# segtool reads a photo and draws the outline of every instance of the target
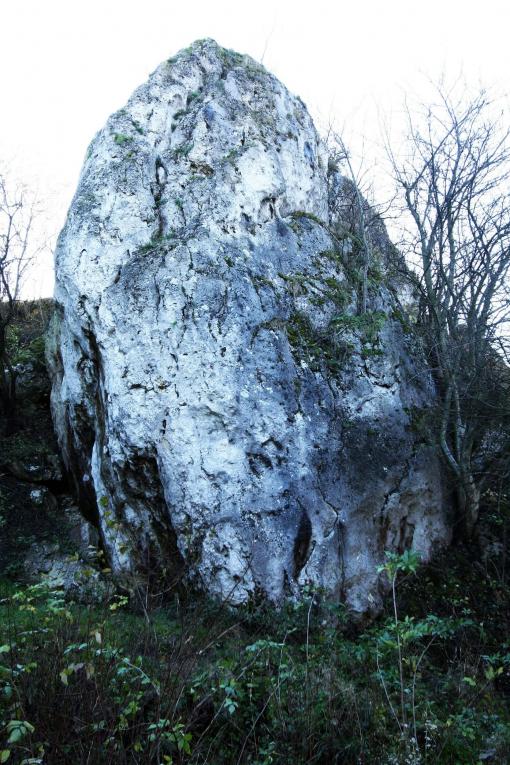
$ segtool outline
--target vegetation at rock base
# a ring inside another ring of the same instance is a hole
[[[310,591],[301,604],[288,604],[276,619],[269,608],[256,604],[234,612],[223,604],[194,599],[186,603],[174,595],[152,610],[141,613],[135,601],[112,591],[100,609],[66,602],[58,589],[1,582],[0,711],[2,726],[1,756],[12,763],[283,763],[505,763],[510,755],[510,650],[504,636],[508,627],[510,588],[503,571],[504,553],[482,563],[467,564],[471,551],[458,548],[415,576],[417,561],[410,555],[389,557],[385,568],[391,580],[395,576],[395,605],[371,627],[347,628],[343,611],[322,601],[320,592]]]

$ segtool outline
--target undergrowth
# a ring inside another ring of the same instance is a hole
[[[309,591],[301,603],[289,603],[276,616],[270,607],[253,605],[234,611],[225,605],[197,599],[183,605],[176,596],[150,613],[138,614],[126,596],[113,592],[101,608],[89,608],[65,601],[60,591],[43,585],[17,586],[6,580],[2,583],[0,661],[1,763],[191,763],[273,765],[292,763],[505,763],[510,756],[510,718],[508,708],[510,648],[504,638],[510,597],[508,585],[483,567],[474,568],[469,555],[457,549],[433,566],[420,569],[413,553],[389,556],[384,568],[394,595],[385,614],[373,626],[353,628],[341,607],[328,604],[318,591]]]

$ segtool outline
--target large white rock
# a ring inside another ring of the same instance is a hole
[[[359,612],[378,610],[382,590],[377,568],[387,550],[415,549],[425,558],[448,538],[438,461],[413,426],[434,395],[428,373],[399,321],[397,290],[384,261],[390,246],[381,223],[373,230],[381,274],[372,269],[369,315],[357,318],[356,241],[345,226],[353,188],[328,166],[328,157],[305,106],[257,63],[206,40],[197,43],[161,65],[92,141],[56,254],[56,298],[58,310],[48,351],[52,369],[54,419],[67,464],[75,479],[83,512],[97,523],[114,571],[120,576],[136,571],[185,576],[196,585],[235,604],[260,593],[275,601],[298,593],[306,583],[321,586]]]

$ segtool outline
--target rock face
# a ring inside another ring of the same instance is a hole
[[[391,247],[381,222],[372,220],[373,261],[369,272],[369,311],[359,316],[359,242],[353,222],[353,188],[332,166],[304,104],[254,61],[205,40],[163,63],[93,139],[56,253],[57,312],[48,348],[53,380],[53,415],[66,463],[74,476],[83,512],[97,524],[114,573],[123,577],[134,571],[185,577],[195,585],[236,604],[260,593],[274,601],[297,594],[307,582],[324,588],[357,612],[377,611],[383,589],[377,571],[386,550],[416,549],[426,559],[437,546],[448,541],[439,465],[417,426],[433,396],[430,378],[405,328],[388,262]]]

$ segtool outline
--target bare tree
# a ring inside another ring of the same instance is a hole
[[[331,233],[340,238],[347,233],[356,246],[356,256],[359,284],[357,313],[363,315],[369,311],[369,278],[371,268],[376,270],[384,264],[378,261],[378,256],[387,249],[390,244],[384,223],[384,216],[391,205],[387,201],[383,206],[374,202],[371,182],[367,180],[366,164],[364,150],[354,162],[341,134],[330,124],[327,130],[326,139],[329,152],[330,208],[333,227]]]
[[[510,316],[509,286],[510,256],[510,153],[509,132],[503,125],[495,103],[482,91],[466,103],[440,86],[436,104],[417,111],[406,108],[408,137],[404,158],[397,157],[387,143],[387,150],[402,203],[403,221],[408,220],[401,246],[408,261],[413,264],[412,277],[419,294],[418,322],[424,333],[440,395],[437,433],[442,455],[455,481],[460,515],[465,535],[471,535],[478,519],[482,474],[476,464],[491,429],[501,416],[501,384],[506,390],[507,368],[497,348],[508,332]]]
[[[374,212],[368,205],[361,192],[359,176],[354,171],[351,156],[345,145],[342,136],[330,129],[329,138],[331,156],[341,165],[345,166],[347,170],[347,175],[352,185],[352,195],[354,207],[350,217],[359,240],[362,259],[361,290],[359,310],[361,314],[367,313],[368,289],[368,274],[370,265],[373,261],[372,246],[372,240],[370,234],[370,229]]]
[[[4,414],[8,416],[13,413],[16,397],[16,373],[9,354],[8,329],[14,319],[24,278],[29,268],[40,249],[34,243],[34,224],[39,213],[39,209],[36,197],[20,184],[9,180],[6,174],[0,171],[0,401]]]

